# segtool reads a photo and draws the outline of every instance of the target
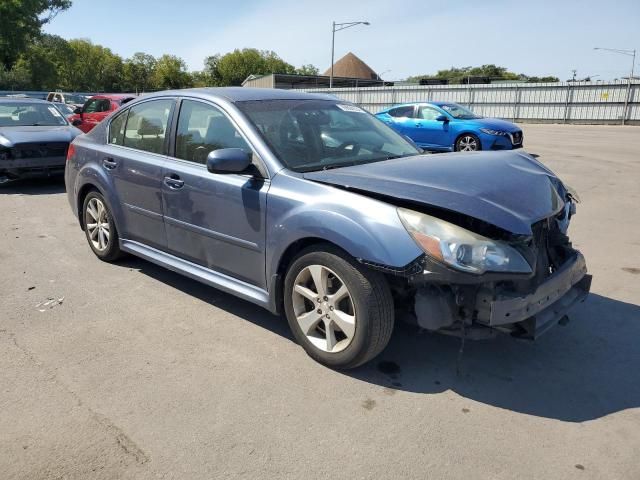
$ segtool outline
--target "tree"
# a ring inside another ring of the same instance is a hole
[[[451,67],[450,69],[440,70],[434,75],[421,75],[408,77],[407,81],[416,83],[423,79],[438,79],[447,80],[453,84],[463,84],[478,78],[489,81],[494,80],[509,80],[532,81],[542,78],[542,81],[558,81],[557,77],[529,77],[524,74],[518,74],[509,71],[504,67],[497,66],[493,64],[489,64],[478,67]]]
[[[40,35],[42,26],[48,23],[60,12],[67,9],[71,6],[71,0],[1,0],[0,5],[0,62],[5,69],[9,70],[17,60],[20,54],[26,50],[29,43]]]
[[[306,64],[296,69],[295,73],[301,75],[309,75],[313,76],[319,74],[319,72],[318,68],[311,64]]]
[[[75,39],[68,42],[71,49],[71,54],[68,59],[69,63],[64,69],[67,78],[61,79],[61,88],[74,91],[95,91],[110,92],[122,90],[123,64],[121,57],[113,53],[110,49],[97,45],[85,39]]]
[[[177,89],[191,86],[191,77],[186,69],[186,64],[183,59],[173,55],[165,54],[158,59],[156,64],[152,83],[154,88],[159,89]]]
[[[153,77],[157,63],[157,60],[151,55],[140,52],[137,52],[124,62],[124,89],[139,92],[143,92],[152,88],[152,83]]]
[[[252,48],[246,48],[241,50],[237,49],[222,56],[218,54],[205,58],[205,71],[209,76],[214,85],[219,86],[239,86],[248,76],[253,74],[257,75],[275,73],[295,73],[295,68],[290,64],[281,59],[274,51],[262,51]]]

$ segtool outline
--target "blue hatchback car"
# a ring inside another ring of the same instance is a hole
[[[329,95],[312,95],[289,90],[234,88],[164,91],[136,98],[73,142],[68,151],[65,178],[69,201],[91,249],[102,261],[113,262],[125,251],[284,315],[295,337],[311,357],[332,368],[351,368],[370,360],[383,350],[391,336],[396,312],[428,330],[471,337],[491,335],[498,331],[533,339],[563,318],[570,306],[586,297],[590,283],[583,256],[572,247],[566,232],[575,209],[573,193],[550,170],[524,152],[478,152],[467,154],[424,155],[409,141],[360,108]]]
[[[421,148],[432,151],[466,151],[489,150],[509,150],[523,147],[523,137],[522,130],[516,125],[510,122],[499,119],[482,117],[455,103],[439,102],[421,102],[398,105],[380,112],[376,116],[402,134],[410,138]]]

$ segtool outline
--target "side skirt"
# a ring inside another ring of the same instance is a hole
[[[119,243],[122,250],[195,280],[251,302],[269,310],[272,310],[269,292],[260,288],[229,276],[185,260],[135,241],[123,239]]]

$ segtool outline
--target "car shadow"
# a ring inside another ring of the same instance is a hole
[[[637,341],[640,336],[640,307],[591,293],[585,302],[575,307],[568,325],[557,327],[535,342],[518,341],[504,335],[489,341],[467,342],[458,368],[459,339],[432,334],[417,334],[415,329],[402,325],[396,328],[390,344],[380,357],[369,364],[347,374],[363,381],[393,389],[424,394],[433,394],[451,390],[464,397],[497,407],[531,415],[571,422],[581,422],[596,419],[625,409],[640,407],[640,384],[637,380],[637,373],[640,369],[640,352]]]
[[[115,265],[136,270],[197,299],[224,310],[265,329],[277,334],[286,339],[294,342],[294,338],[285,319],[272,314],[269,311],[237,297],[184,276],[144,260],[131,256],[126,256]]]
[[[40,195],[64,193],[66,190],[63,176],[53,176],[51,177],[24,179],[12,180],[8,182],[0,184],[0,195],[7,194]]]
[[[640,384],[637,380],[637,373],[640,369],[640,349],[636,346],[640,334],[640,306],[591,293],[586,302],[575,307],[568,325],[558,326],[536,342],[519,341],[503,335],[488,341],[467,341],[459,363],[460,339],[422,332],[413,326],[397,323],[391,340],[384,352],[370,363],[356,369],[337,373],[383,387],[390,393],[401,390],[418,394],[436,394],[449,390],[475,401],[525,414],[571,422],[581,422],[595,419],[630,408],[640,407]],[[118,263],[123,267],[133,268],[155,279],[294,342],[286,321],[255,305],[145,261],[130,257]]]

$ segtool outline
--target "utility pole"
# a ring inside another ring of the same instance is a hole
[[[336,23],[334,20],[332,23],[332,35],[331,54],[331,58],[330,79],[329,88],[333,88],[334,66],[334,55],[335,33],[338,31],[358,25],[370,25],[370,23],[365,21],[350,22],[340,23]]]
[[[636,51],[635,49],[631,50],[617,49],[597,47],[594,47],[594,50],[602,50],[620,54],[632,57],[632,61],[630,73],[628,79],[625,100],[624,108],[622,118],[622,125],[626,125],[626,119],[628,115],[630,97],[631,85],[632,80],[634,76],[634,72]]]

